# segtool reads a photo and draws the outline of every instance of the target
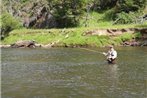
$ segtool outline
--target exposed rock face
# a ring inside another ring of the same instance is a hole
[[[44,8],[40,8],[40,10],[37,15],[29,17],[25,17],[23,23],[24,26],[27,27],[42,28],[49,28],[56,27],[56,22],[54,18],[50,12],[49,12],[47,8],[43,7]]]
[[[22,41],[18,41],[10,46],[13,48],[22,48],[20,47],[26,48],[24,47],[35,48],[36,47],[35,42],[36,41],[29,40],[26,40]]]
[[[21,2],[16,0],[11,0],[13,1],[9,1],[6,6],[7,11],[13,15],[15,17],[21,20],[22,23],[24,27],[30,28],[28,27],[39,28],[49,28],[56,27],[56,21],[54,17],[51,13],[52,12],[49,7],[48,5],[47,7],[48,3],[46,0],[31,0],[28,2],[21,4]]]
[[[2,48],[8,48],[11,47],[11,48],[27,48],[28,47],[28,48],[36,48],[36,47],[42,47],[42,48],[51,48],[51,47],[54,47],[58,45],[59,40],[48,44],[47,45],[39,44],[32,40],[23,40],[23,41],[18,41],[13,44],[10,45],[2,45],[0,47],[2,47]],[[10,46],[8,47],[8,46]]]

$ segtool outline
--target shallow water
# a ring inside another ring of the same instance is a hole
[[[77,48],[62,48],[40,49],[2,49],[1,80],[2,81],[1,86],[1,90],[2,98],[147,98],[147,84],[146,80],[147,58],[147,47],[117,47],[118,55],[117,64],[112,65],[108,65],[103,55],[93,52]],[[103,48],[97,49],[99,48],[93,48],[93,50],[102,51],[107,51]]]

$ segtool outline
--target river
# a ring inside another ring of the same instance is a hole
[[[147,76],[146,78],[147,72],[147,47],[119,47],[115,49],[118,51],[118,56],[117,63],[112,65],[108,64],[107,63],[104,56],[101,54],[90,51],[85,50],[78,48],[62,48],[40,49],[1,49],[2,53],[1,58],[2,63],[1,64],[1,94],[2,98],[146,98],[147,96]],[[107,49],[103,48],[89,48],[98,51],[107,51]]]

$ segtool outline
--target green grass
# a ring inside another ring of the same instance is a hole
[[[86,19],[87,14],[86,16],[87,13],[84,14],[80,20],[80,27],[84,27],[85,26],[85,22],[86,20],[87,26],[88,27],[98,27],[99,28],[103,27],[107,26],[105,27],[112,25],[112,21],[107,21],[103,19],[105,16],[105,14],[95,12],[91,12],[89,13],[87,19],[88,17],[87,22]]]
[[[122,24],[113,25],[113,23],[112,19],[108,19],[112,17],[111,16],[110,11],[112,10],[108,10],[107,12],[99,13],[95,12],[91,12],[88,14],[87,27],[85,28],[104,28],[104,29],[108,28],[112,29],[110,28],[119,28],[117,29],[122,28],[136,28],[134,27],[138,28],[136,27],[141,28],[147,28],[147,22],[145,22],[142,24],[124,24],[126,25]],[[81,28],[85,27],[85,21],[86,17],[85,19],[87,13],[86,13],[81,17],[80,22],[80,26],[79,26],[80,28],[83,27]]]
[[[110,44],[119,45],[124,41],[130,40],[131,39],[135,37],[139,37],[140,35],[139,33],[133,34],[129,33],[125,33],[119,36],[112,37],[108,36],[100,36],[96,35],[86,36],[81,35],[88,29],[91,30],[88,28],[74,28],[70,29],[42,29],[44,30],[38,29],[35,30],[31,29],[27,29],[15,30],[11,32],[10,31],[10,35],[2,41],[2,44],[11,44],[17,42],[15,41],[24,40],[34,40],[39,43],[42,44],[48,44],[52,42],[59,42],[58,44],[62,46],[68,45],[66,46],[75,45],[86,45],[98,47],[105,46]]]

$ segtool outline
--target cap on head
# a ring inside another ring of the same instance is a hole
[[[112,48],[113,48],[113,45],[110,45],[107,47]]]

